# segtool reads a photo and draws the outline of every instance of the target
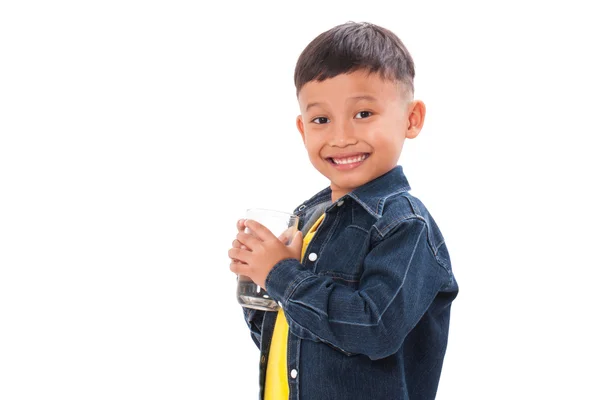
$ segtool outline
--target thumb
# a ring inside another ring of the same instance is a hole
[[[294,236],[292,241],[289,246],[293,249],[298,252],[301,252],[302,247],[303,243],[303,236],[301,231],[298,231]]]

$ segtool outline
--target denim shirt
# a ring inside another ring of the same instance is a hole
[[[287,360],[290,400],[381,399],[435,399],[447,342],[451,304],[459,290],[451,269],[450,259],[443,236],[422,202],[407,192],[411,189],[400,165],[389,172],[365,184],[332,203],[330,188],[323,190],[301,205],[293,212],[300,217],[300,228],[304,234],[324,211],[325,217],[308,247],[304,261],[285,259],[276,264],[267,277],[266,288],[271,297],[278,301],[284,310],[289,327]],[[260,400],[263,396],[270,343],[277,313],[243,309],[253,339],[260,350]]]

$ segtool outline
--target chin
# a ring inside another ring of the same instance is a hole
[[[341,179],[335,179],[331,180],[332,184],[341,189],[345,189],[349,192],[365,184],[371,180],[370,178],[366,177],[355,177],[351,178]]]

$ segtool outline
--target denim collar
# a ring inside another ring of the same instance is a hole
[[[368,212],[376,218],[381,218],[386,200],[390,197],[400,193],[410,191],[410,186],[405,176],[402,167],[398,165],[388,172],[373,180],[357,188],[346,195],[352,198]]]
[[[381,218],[385,203],[388,198],[397,194],[408,191],[411,189],[401,166],[399,164],[391,170],[375,179],[370,181],[338,199],[338,203],[346,197],[352,198],[369,213],[376,218]],[[331,202],[331,189],[328,187],[318,193],[298,207],[295,211],[296,213],[320,203]]]

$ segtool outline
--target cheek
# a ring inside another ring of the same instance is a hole
[[[313,139],[309,138],[307,138],[305,142],[305,146],[310,158],[313,159],[320,158],[320,153],[321,147],[319,143]]]
[[[403,145],[404,139],[402,132],[398,129],[381,127],[381,129],[377,131],[373,131],[371,135],[371,139],[370,144],[375,147],[381,152],[391,155],[395,155],[401,151]]]

